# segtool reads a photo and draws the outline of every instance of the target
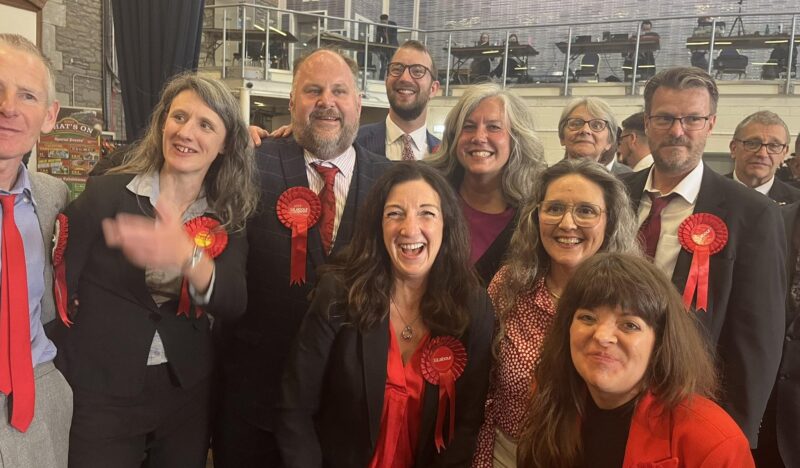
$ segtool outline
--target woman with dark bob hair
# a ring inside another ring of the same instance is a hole
[[[360,226],[349,246],[325,266],[289,359],[283,381],[277,436],[283,460],[287,468],[358,467],[465,466],[470,460],[482,414],[488,379],[493,316],[488,299],[469,263],[468,234],[456,196],[445,179],[433,168],[414,162],[397,162],[376,182],[360,217]]]
[[[508,90],[493,84],[483,84],[469,87],[448,114],[445,123],[445,130],[439,150],[426,161],[442,172],[456,191],[470,231],[470,258],[485,285],[489,283],[504,259],[512,233],[517,224],[519,210],[530,197],[530,192],[538,175],[546,167],[543,146],[534,128],[533,118],[523,100]]]
[[[642,257],[619,254],[598,254],[580,266],[564,291],[551,331],[545,341],[536,372],[536,386],[518,448],[518,467],[625,467],[648,466],[701,467],[752,467],[753,463],[747,439],[729,415],[712,401],[717,385],[713,359],[693,313],[687,311],[673,284],[658,268]]]
[[[567,283],[582,262],[599,252],[638,252],[635,220],[624,185],[603,167],[590,160],[563,160],[543,171],[533,189],[533,199],[521,209],[519,224],[512,238],[506,261],[490,284],[488,290],[497,318],[498,328],[495,339],[496,360],[493,366],[486,405],[486,417],[480,432],[473,467],[514,466],[516,445],[533,384],[533,374],[543,341],[552,323],[556,307]]]
[[[205,467],[209,440],[209,412],[212,363],[211,316],[218,320],[234,319],[244,313],[246,293],[245,270],[247,246],[244,230],[245,220],[254,210],[257,199],[253,154],[238,102],[222,82],[184,73],[171,80],[164,89],[144,137],[129,149],[126,163],[103,176],[90,178],[85,191],[66,209],[60,221],[59,235],[53,265],[64,272],[56,291],[63,324],[56,327],[54,339],[59,351],[55,362],[74,390],[74,412],[70,441],[70,466],[159,467]]]

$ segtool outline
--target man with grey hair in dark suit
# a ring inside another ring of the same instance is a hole
[[[50,131],[55,124],[58,112],[53,75],[46,59],[32,42],[18,35],[0,33],[0,197],[2,225],[2,261],[0,287],[0,430],[0,468],[28,467],[59,468],[67,466],[68,439],[72,414],[72,393],[65,379],[52,363],[57,349],[45,334],[43,324],[55,318],[51,266],[52,237],[56,216],[68,203],[68,190],[64,183],[47,175],[29,171],[22,162],[23,156],[32,149],[41,133]]]
[[[332,50],[318,49],[296,64],[290,100],[292,137],[265,140],[257,150],[261,195],[259,211],[248,223],[248,309],[242,320],[220,332],[222,381],[219,415],[213,433],[215,466],[219,468],[234,467],[279,467],[281,460],[274,434],[275,409],[285,360],[308,306],[307,296],[317,281],[316,271],[329,257],[345,247],[356,229],[356,217],[374,182],[391,164],[386,158],[369,152],[355,142],[362,101],[356,85],[356,63]],[[309,227],[306,238],[298,241],[293,230],[284,223],[287,213],[282,202],[310,197],[320,201],[320,219]]]

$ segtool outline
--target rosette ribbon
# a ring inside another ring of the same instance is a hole
[[[435,426],[435,445],[438,453],[445,448],[443,433],[445,414],[449,404],[449,420],[448,443],[452,441],[455,428],[455,401],[456,397],[455,382],[462,374],[467,362],[467,354],[462,342],[451,336],[440,336],[429,340],[424,349],[421,360],[421,369],[424,379],[434,385],[439,385],[439,396],[437,416]]]
[[[68,217],[62,213],[57,215],[54,233],[52,259],[55,279],[54,284],[54,294],[57,311],[60,319],[68,328],[74,323],[70,320],[68,312],[68,297],[65,269],[65,253],[68,237]]]
[[[728,230],[723,220],[716,216],[708,213],[696,213],[685,219],[678,228],[678,235],[681,245],[688,251],[693,254],[688,276],[683,295],[683,301],[687,308],[691,307],[693,297],[697,292],[695,309],[707,311],[709,271],[710,256],[717,253],[726,245],[728,238]]]
[[[228,237],[227,233],[221,226],[218,220],[205,216],[199,216],[188,221],[184,224],[184,228],[198,248],[204,249],[204,254],[211,258],[215,258],[220,255],[227,245],[228,241]],[[190,304],[191,304],[188,289],[188,281],[183,277],[181,288],[181,293],[178,308],[177,315],[189,316]],[[200,307],[195,307],[196,318],[199,318],[203,312]]]
[[[277,215],[282,224],[291,229],[290,285],[299,285],[306,282],[306,264],[308,231],[319,219],[321,212],[321,203],[317,195],[307,187],[292,187],[283,192],[277,201],[276,210]]]

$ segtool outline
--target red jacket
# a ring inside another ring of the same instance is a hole
[[[664,412],[662,405],[648,392],[637,406],[633,415],[623,464],[623,468],[675,468],[679,467],[692,468],[702,467],[715,468],[749,468],[755,466],[753,461],[748,442],[741,430],[729,415],[715,403],[705,398],[695,395],[692,399],[680,403],[672,413]]]

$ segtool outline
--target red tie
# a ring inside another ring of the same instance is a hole
[[[402,137],[403,141],[402,160],[407,161],[414,161],[415,159],[413,152],[412,146],[411,145],[412,141],[412,137],[405,133]]]
[[[656,251],[661,231],[661,213],[668,203],[678,194],[674,193],[658,198],[654,192],[647,192],[652,204],[648,215],[639,229],[639,240],[645,254],[650,258],[654,258]]]
[[[35,395],[31,350],[27,276],[23,242],[14,220],[14,204],[16,195],[0,195],[0,202],[3,212],[1,253],[2,258],[0,280],[0,392],[12,396],[11,425],[22,432],[26,431],[33,419]]]
[[[336,175],[340,170],[336,167],[326,167],[319,164],[313,164],[314,169],[324,178],[324,185],[319,194],[321,205],[321,210],[320,229],[324,251],[326,255],[330,253],[332,246],[333,235],[336,212],[336,200],[334,188]]]

